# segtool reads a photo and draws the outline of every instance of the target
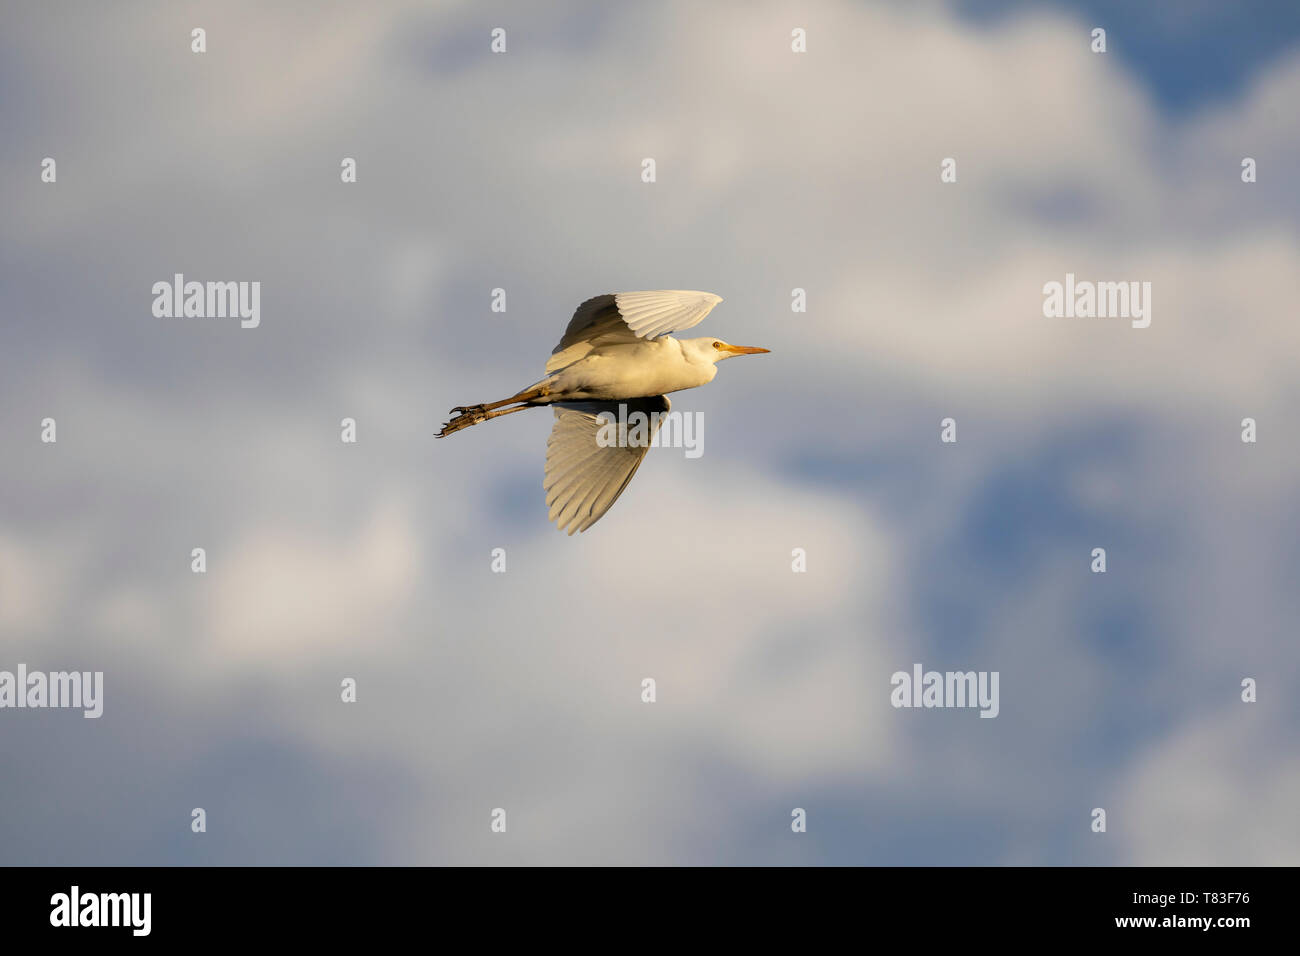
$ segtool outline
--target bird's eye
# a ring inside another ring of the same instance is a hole
[[[717,340],[712,343],[713,348],[720,350],[723,348],[723,344]]]

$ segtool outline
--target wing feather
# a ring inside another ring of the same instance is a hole
[[[583,357],[599,345],[618,341],[629,342],[639,339],[653,339],[661,335],[690,328],[700,323],[722,299],[711,293],[686,290],[660,290],[607,294],[587,300],[578,307],[546,366],[547,372],[553,372]]]
[[[549,519],[571,535],[576,531],[585,531],[607,512],[630,482],[650,445],[629,447],[626,443],[626,423],[618,423],[619,444],[602,446],[596,441],[603,422],[598,417],[603,411],[618,416],[620,403],[626,405],[628,412],[640,411],[652,417],[651,439],[661,422],[651,413],[668,411],[671,402],[663,395],[620,402],[576,402],[554,405],[555,424],[548,442],[544,486]]]

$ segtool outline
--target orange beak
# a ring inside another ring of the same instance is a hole
[[[757,347],[750,347],[727,345],[724,350],[734,355],[769,353],[769,349]]]

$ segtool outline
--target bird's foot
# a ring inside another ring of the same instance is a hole
[[[486,406],[481,404],[470,406],[458,406],[451,409],[451,414],[455,415],[459,415],[471,413],[482,413],[486,411]]]
[[[465,428],[485,420],[486,413],[472,408],[453,417],[449,422],[445,423],[435,437],[445,437]]]

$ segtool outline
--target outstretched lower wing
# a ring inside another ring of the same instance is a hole
[[[661,290],[608,294],[589,299],[578,307],[547,364],[547,372],[553,372],[588,354],[595,346],[612,342],[655,338],[661,335],[690,328],[700,323],[722,299],[712,293],[684,290]]]
[[[670,402],[664,395],[618,401],[598,401],[565,403],[554,406],[555,422],[548,441],[544,485],[549,520],[570,534],[587,529],[606,513],[630,482],[646,453],[661,420],[659,414],[669,411]],[[634,412],[644,413],[648,420],[644,428],[638,431]]]

